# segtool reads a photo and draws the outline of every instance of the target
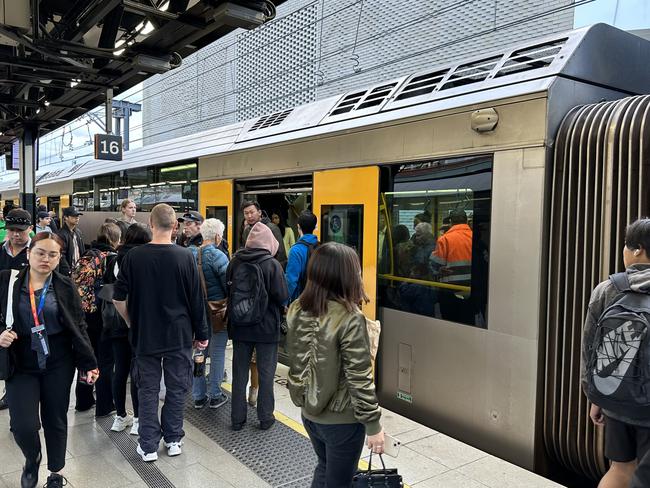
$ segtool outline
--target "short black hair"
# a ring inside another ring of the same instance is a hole
[[[37,206],[37,211],[42,212],[47,212],[48,211],[46,205],[41,204]]]
[[[466,224],[468,221],[467,215],[465,211],[461,209],[456,209],[452,211],[451,211],[449,217],[450,215],[451,224],[453,225],[462,224]]]
[[[261,208],[257,200],[244,200],[241,205],[240,208],[241,211],[250,206],[255,206],[257,210],[261,210]]]
[[[3,207],[2,211],[5,217],[12,209],[16,208],[13,203],[8,203]]]
[[[418,220],[421,222],[431,223],[431,214],[427,212],[416,214],[414,218]]]
[[[650,218],[645,217],[637,220],[627,226],[625,234],[625,246],[632,250],[643,249],[650,258]]]
[[[309,210],[303,210],[299,216],[298,220],[298,224],[300,228],[304,234],[309,234],[313,233],[314,229],[316,228],[317,222],[317,217]]]

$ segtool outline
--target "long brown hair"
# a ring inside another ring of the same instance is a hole
[[[309,262],[307,270],[307,282],[304,290],[299,298],[301,308],[312,315],[319,317],[327,313],[327,304],[328,300],[336,301],[345,306],[348,311],[353,312],[363,301],[368,302],[369,300],[364,290],[361,274],[361,269],[358,256],[353,249],[340,243],[330,242],[321,245],[315,250]]]

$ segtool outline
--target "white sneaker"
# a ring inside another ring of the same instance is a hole
[[[253,387],[249,387],[249,391],[248,400],[249,405],[254,406],[256,405],[258,396],[258,388]]]
[[[157,452],[147,453],[145,453],[142,449],[138,443],[136,451],[141,457],[143,461],[148,462],[152,462],[157,460],[158,456]]]
[[[177,442],[165,443],[166,448],[167,446],[168,452],[168,456],[172,457],[180,455],[182,452],[181,448],[182,444],[182,440]]]
[[[115,416],[114,421],[110,430],[116,432],[121,432],[125,430],[129,426],[133,424],[133,417],[127,414],[124,418],[117,415]]]
[[[133,421],[132,426],[129,433],[131,434],[129,435],[138,435],[139,429],[139,422],[138,418],[133,418]]]

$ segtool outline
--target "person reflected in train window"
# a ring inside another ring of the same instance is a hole
[[[363,285],[359,258],[353,249],[340,243],[326,242],[316,249],[309,264],[307,286],[300,296],[289,308],[288,317],[287,349],[289,361],[288,385],[292,402],[301,409],[302,420],[318,459],[311,487],[350,487],[367,436],[367,446],[376,454],[384,451],[384,432],[380,421],[381,413],[375,389],[370,344],[365,317],[359,308],[361,304],[368,301]]]
[[[408,244],[410,239],[410,236],[407,225],[399,224],[394,226],[391,233],[392,237],[393,268],[391,271],[393,275],[398,275],[400,267],[400,250],[405,248]]]
[[[435,250],[431,255],[430,262],[433,275],[438,282],[470,288],[471,282],[473,233],[469,226],[466,212],[462,209],[454,209],[450,214],[451,227],[445,234],[438,239]],[[468,306],[470,293],[465,290],[454,290],[443,290],[438,294],[442,317],[446,320],[469,324],[474,324],[474,313],[472,307]]]
[[[430,223],[422,222],[417,225],[412,239],[400,247],[399,267],[400,275],[413,280],[429,282],[432,278],[429,264],[429,260],[436,247],[436,243]],[[408,281],[399,284],[399,295],[402,308],[406,311],[422,315],[435,316],[438,305],[438,298],[435,288],[422,283]]]
[[[80,218],[83,214],[73,207],[63,208],[63,223],[58,233],[64,244],[60,268],[62,273],[69,275],[79,259],[85,252],[85,247],[82,233],[78,226]]]
[[[53,232],[51,226],[50,228],[51,218],[48,212],[39,211],[37,215],[37,223],[35,227],[35,233],[44,232]]]
[[[319,244],[318,239],[313,233],[317,224],[317,218],[310,210],[304,210],[300,215],[298,219],[298,229],[300,237],[296,244],[289,251],[288,261],[285,274],[289,296],[289,303],[294,301],[302,292],[306,283],[307,266],[310,258],[316,248]]]
[[[268,217],[264,215],[258,202],[254,200],[245,200],[240,206],[246,222],[242,235],[241,247],[244,247],[249,234],[251,230],[256,223],[261,222],[267,226],[273,234],[279,245],[276,253],[274,256],[284,268],[286,265],[287,259],[287,255],[285,250],[283,237],[280,230]]]
[[[632,417],[629,412],[606,410],[592,403],[590,410],[590,418],[595,425],[604,427],[605,441],[604,454],[611,462],[610,468],[600,481],[599,488],[646,488],[650,485],[650,419],[641,415]],[[650,294],[650,219],[644,218],[634,222],[626,228],[623,256],[627,281],[632,292],[646,295]],[[586,395],[589,391],[588,368],[593,354],[600,318],[611,305],[621,299],[621,292],[609,278],[595,287],[590,298],[583,330],[581,365],[581,383]],[[621,376],[609,376],[604,378],[621,384],[626,378],[624,372]],[[630,485],[631,480],[638,461],[639,467],[635,481]],[[630,366],[634,360],[626,356],[622,362]],[[648,368],[638,369],[645,375]],[[645,298],[644,303],[648,306],[650,298]],[[646,378],[642,381],[646,384],[650,379]],[[643,351],[641,347],[634,348]]]
[[[120,203],[120,208],[121,216],[115,220],[120,229],[123,239],[129,226],[136,222],[135,216],[136,212],[136,204],[134,200],[126,198]]]
[[[181,217],[176,220],[182,225],[183,243],[184,247],[188,247],[193,246],[197,247],[201,246],[203,239],[201,232],[201,226],[205,220],[201,213],[197,211],[188,211]]]
[[[51,219],[50,226],[53,232],[54,233],[58,234],[58,232],[61,227],[60,221],[58,216],[56,212],[52,210],[48,212],[49,214]]]
[[[280,230],[281,235],[283,236],[283,240],[285,251],[288,257],[290,248],[296,243],[295,235],[292,228],[288,225],[287,225],[286,221],[280,211],[273,211],[271,217],[272,223],[276,225]]]

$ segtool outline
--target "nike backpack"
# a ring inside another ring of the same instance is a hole
[[[619,293],[617,299],[604,310],[596,325],[589,351],[587,369],[587,395],[590,401],[604,409],[631,418],[650,418],[650,340],[648,336],[650,325],[650,295],[633,291],[630,287],[627,274],[623,272],[609,276],[611,281]]]
[[[227,283],[230,291],[227,308],[228,320],[229,324],[236,327],[241,326],[251,326],[261,323],[267,310],[269,301],[263,273],[260,264],[273,257],[269,255],[262,257],[258,262],[240,261],[233,263],[231,270],[232,276],[228,276]]]

